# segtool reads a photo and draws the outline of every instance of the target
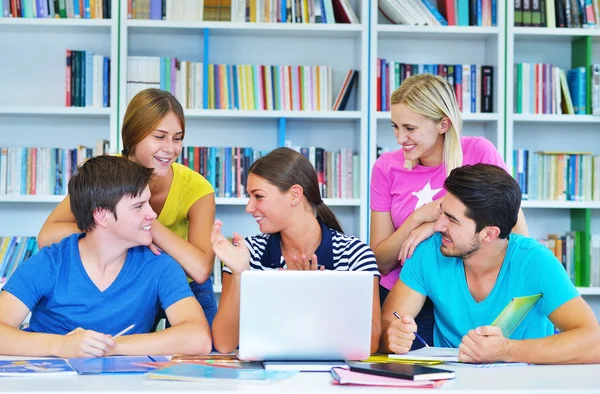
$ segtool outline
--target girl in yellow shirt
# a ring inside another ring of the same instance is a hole
[[[200,303],[211,327],[217,308],[213,287],[210,277],[212,271],[214,256],[210,241],[211,228],[215,218],[215,201],[213,188],[203,176],[184,166],[175,162],[182,150],[182,143],[185,132],[185,121],[182,107],[175,97],[168,92],[157,89],[146,89],[135,96],[128,105],[122,126],[123,152],[129,159],[154,170],[150,185],[151,195],[150,204],[158,216],[151,226],[153,244],[149,246],[156,254],[162,250],[170,255],[180,264],[187,274],[193,292]],[[70,208],[69,195],[53,211],[44,224],[38,236],[39,248],[55,243],[76,232],[80,232]]]

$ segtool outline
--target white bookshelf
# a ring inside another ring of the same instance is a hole
[[[514,114],[515,93],[513,83],[507,83],[506,96],[506,160],[510,169],[513,165],[513,157],[512,153],[514,149],[528,149],[536,151],[570,151],[577,152],[588,151],[596,154],[600,153],[597,130],[600,117],[589,115],[560,115]],[[506,54],[506,71],[507,81],[514,81],[514,63],[549,63],[567,70],[571,68],[571,50],[573,40],[587,36],[598,37],[600,33],[597,29],[514,27],[514,17],[513,8],[509,3],[507,17]],[[568,201],[534,201],[524,200],[522,204],[529,228],[531,236],[539,239],[544,238],[550,233],[562,234],[571,229],[571,212],[575,209],[592,209],[592,233],[600,233],[599,218],[600,202]],[[600,316],[600,288],[577,288],[594,309],[596,316]]]
[[[295,146],[317,146],[329,151],[350,148],[361,155],[361,169],[368,168],[368,124],[367,120],[368,66],[368,1],[352,0],[351,4],[362,24],[291,24],[269,23],[193,22],[139,20],[127,20],[126,2],[121,2],[120,91],[119,119],[123,117],[127,103],[127,56],[169,56],[184,60],[215,64],[294,65],[330,65],[333,70],[332,93],[336,95],[345,74],[351,68],[359,70],[358,88],[350,99],[353,103],[344,111],[263,111],[186,109],[186,133],[184,146],[243,146],[268,151],[281,145],[280,119],[285,119],[285,141],[290,141]],[[367,203],[361,203],[367,200],[367,171],[360,171],[360,198],[324,200],[335,212],[347,233],[366,239]],[[223,220],[225,233],[236,231],[248,235],[258,233],[258,227],[252,217],[244,211],[247,198],[217,198],[217,218]],[[209,45],[209,58],[204,60],[205,44]]]
[[[50,18],[46,19],[28,18],[0,18],[0,28],[19,27],[17,28],[28,27],[40,28],[40,30],[45,30],[48,28],[81,28],[85,30],[92,29],[110,29],[113,27],[114,23],[112,19],[64,19]]]
[[[387,60],[412,64],[469,64],[492,65],[494,69],[494,80],[493,113],[483,113],[463,114],[463,135],[481,136],[491,140],[502,155],[504,151],[504,96],[503,92],[504,82],[504,6],[498,6],[498,27],[458,26],[420,26],[394,25],[382,15],[378,8],[378,4],[375,0],[371,5],[371,46],[370,67],[372,71],[370,78],[371,98],[369,105],[370,116],[369,167],[369,177],[376,158],[378,145],[386,150],[397,150],[399,147],[390,124],[390,112],[377,112],[377,99],[376,95],[377,83],[377,58],[383,58]]]
[[[3,93],[0,97],[0,147],[76,148],[78,144],[94,148],[98,139],[109,140],[114,147],[117,136],[117,75],[119,35],[118,18],[109,19],[0,18],[0,84]],[[111,58],[111,82],[110,87],[112,108],[78,107],[65,107],[66,81],[66,53],[67,49],[89,51]],[[0,196],[0,236],[13,235],[36,236],[43,223],[61,196]],[[112,0],[112,9],[116,11],[119,0]]]
[[[190,109],[185,111],[186,119],[200,118],[209,119],[277,119],[281,118],[292,119],[317,120],[359,120],[364,115],[359,111],[286,111],[274,110],[270,111],[248,110],[194,110]]]
[[[13,116],[37,115],[49,117],[107,117],[107,118],[111,116],[111,108],[78,107],[54,106],[13,106],[7,105],[5,106],[0,106],[0,115],[4,116],[15,115]]]
[[[178,30],[194,30],[210,29],[212,35],[227,35],[234,36],[242,34],[252,34],[256,36],[272,36],[276,33],[279,38],[288,38],[295,37],[304,38],[308,37],[329,38],[333,38],[360,37],[364,29],[362,25],[346,24],[299,24],[277,23],[249,23],[215,22],[171,21],[143,20],[127,20],[126,24],[129,30],[133,31],[154,30],[160,29],[166,32]]]

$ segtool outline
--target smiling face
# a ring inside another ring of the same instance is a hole
[[[262,233],[276,233],[281,231],[285,228],[291,214],[291,206],[292,204],[290,192],[281,193],[278,188],[262,178],[250,172],[247,182],[247,188],[250,198],[246,207],[246,212],[250,213],[256,220]]]
[[[447,119],[437,123],[431,119],[415,112],[403,103],[391,105],[391,118],[393,130],[398,143],[403,149],[405,159],[417,161],[426,166],[437,166],[443,161],[444,134],[447,130]]]
[[[476,234],[476,223],[465,215],[466,207],[460,200],[451,194],[447,193],[441,205],[442,213],[440,217],[436,222],[434,227],[435,231],[440,232],[442,237],[442,243],[440,250],[443,255],[449,257],[455,257],[467,259],[480,249],[481,245],[479,237],[480,232]]]
[[[144,190],[139,196],[135,197],[128,196],[124,197],[117,203],[115,211],[117,219],[112,215],[108,215],[110,228],[111,232],[129,248],[141,245],[148,245],[152,242],[151,223],[157,216],[150,206],[149,202],[151,194],[149,187],[147,185]]]
[[[162,120],[155,129],[136,145],[133,153],[128,157],[132,160],[148,168],[153,168],[155,176],[164,177],[168,175],[170,170],[171,165],[181,153],[182,149],[183,131],[179,120],[175,114],[169,112]]]

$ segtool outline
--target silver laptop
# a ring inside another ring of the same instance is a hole
[[[241,276],[239,358],[243,360],[280,360],[284,361],[301,360],[358,360],[367,358],[370,353],[370,346],[373,294],[373,272],[325,271],[289,271],[246,271]]]

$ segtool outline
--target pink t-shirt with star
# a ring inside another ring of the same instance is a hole
[[[396,151],[383,153],[376,161],[373,167],[370,188],[370,210],[380,212],[391,212],[394,229],[399,228],[412,212],[423,205],[443,197],[446,192],[443,188],[443,184],[446,178],[446,172],[444,163],[434,167],[430,167],[419,165],[410,170],[404,168],[404,151],[400,149]],[[488,140],[482,137],[461,137],[461,144],[463,155],[463,165],[480,163],[493,164],[501,167],[508,171],[505,163],[493,144]],[[399,277],[400,265],[386,275],[382,275],[380,284],[390,290]]]

